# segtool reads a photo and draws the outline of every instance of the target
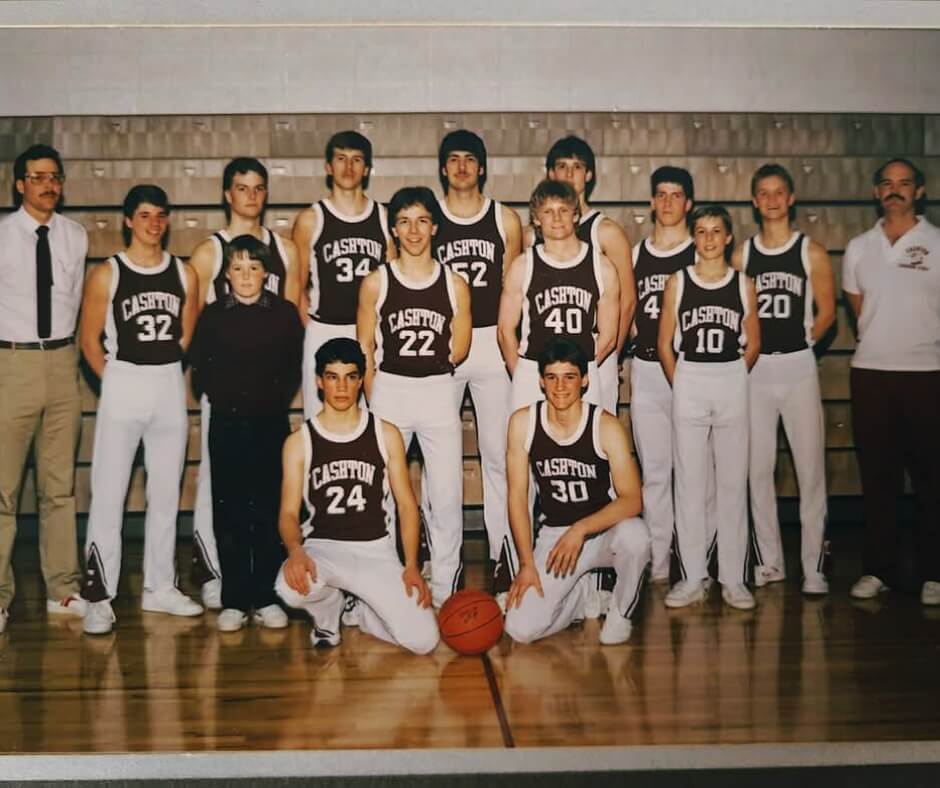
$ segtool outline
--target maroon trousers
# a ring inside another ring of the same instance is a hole
[[[910,477],[919,508],[915,564],[919,582],[930,580],[940,581],[940,371],[920,372],[900,372],[852,368],[850,377],[851,387],[853,430],[861,475],[866,533],[866,540],[863,558],[863,573],[874,575],[890,585],[896,585],[898,570],[898,503],[904,487],[904,470]]]

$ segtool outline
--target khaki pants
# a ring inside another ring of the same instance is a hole
[[[11,559],[16,530],[16,514],[26,460],[31,442],[35,441],[36,487],[39,507],[39,542],[41,565],[48,598],[58,600],[79,591],[80,574],[78,559],[74,486],[75,455],[79,436],[81,410],[77,365],[77,348],[71,345],[54,350],[28,350],[0,349],[0,608],[9,608],[15,588]]]

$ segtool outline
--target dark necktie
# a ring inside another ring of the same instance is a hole
[[[53,280],[52,272],[51,255],[48,237],[49,229],[48,225],[39,225],[36,230],[37,235],[36,256],[37,268],[36,272],[37,290],[37,316],[38,336],[42,339],[50,338],[51,332],[51,300]]]

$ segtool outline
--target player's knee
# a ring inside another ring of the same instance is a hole
[[[402,647],[415,654],[424,655],[431,653],[436,647],[440,639],[438,628],[432,614],[431,620],[412,627],[399,640]]]
[[[504,625],[504,631],[515,642],[526,644],[531,643],[539,639],[544,628],[533,616],[524,614],[520,609],[512,609],[506,615]]]
[[[615,526],[613,550],[618,553],[634,554],[642,556],[648,556],[650,549],[650,537],[649,530],[644,521],[639,517],[634,517],[620,522]]]
[[[305,597],[289,586],[284,575],[283,566],[279,570],[274,586],[274,590],[278,595],[288,606],[296,608],[301,607],[306,600]]]

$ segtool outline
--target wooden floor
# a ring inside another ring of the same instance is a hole
[[[190,620],[139,612],[140,544],[128,544],[115,632],[103,637],[83,636],[80,621],[45,616],[35,545],[21,539],[14,557],[19,589],[7,632],[0,637],[0,751],[7,754],[419,748],[570,747],[574,746],[932,740],[940,737],[940,608],[922,608],[915,596],[895,593],[868,604],[851,601],[846,590],[857,573],[858,530],[845,528],[835,535],[839,559],[831,596],[816,600],[800,597],[796,578],[758,591],[759,609],[748,614],[723,608],[715,591],[705,606],[672,612],[663,607],[664,586],[649,588],[628,645],[599,647],[598,622],[592,621],[535,645],[519,646],[505,639],[485,657],[459,657],[442,644],[430,657],[414,657],[348,628],[340,648],[311,650],[307,622],[297,617],[284,632],[249,628],[234,634],[217,633],[214,613]],[[471,564],[470,585],[480,585],[482,564]]]

